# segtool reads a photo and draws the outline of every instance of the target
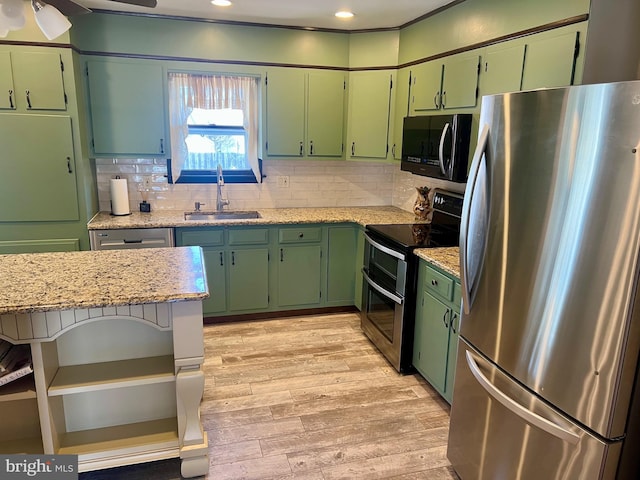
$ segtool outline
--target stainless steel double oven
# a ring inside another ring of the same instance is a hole
[[[449,247],[458,245],[462,199],[460,194],[440,190],[436,190],[433,200],[434,212],[431,224],[406,224],[368,225],[365,231],[365,250],[363,271],[363,297],[361,317],[362,330],[399,373],[412,372],[412,359],[418,259],[412,251],[417,248]]]

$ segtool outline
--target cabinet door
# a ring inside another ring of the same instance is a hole
[[[69,116],[54,116],[5,113],[0,115],[0,145],[2,145],[2,173],[0,177],[0,219],[9,222],[50,221],[79,220],[71,121]]]
[[[577,35],[575,31],[557,36],[534,39],[526,45],[526,49],[522,83],[522,90],[567,86],[572,84],[574,68]]]
[[[132,63],[123,63],[107,61],[91,61],[87,64],[93,141],[93,149],[96,156],[107,155],[160,155],[165,153],[164,137],[165,133],[165,118],[162,71],[161,66],[154,64]]]
[[[269,156],[304,156],[305,95],[304,73],[298,70],[284,69],[275,69],[268,72],[266,79],[266,113],[267,151]]]
[[[444,65],[443,75],[441,103],[443,108],[453,108],[474,107],[477,102],[480,57],[476,54],[470,55],[456,55],[447,59]]]
[[[307,114],[307,152],[309,156],[327,156],[340,157],[343,152],[344,105],[346,78],[344,72],[312,72],[308,73]]]
[[[349,99],[349,124],[350,135],[347,147],[350,157],[386,158],[388,150],[390,103],[393,81],[393,75],[387,71],[375,71],[371,72],[352,72],[350,76]]]
[[[210,297],[202,301],[203,309],[203,314],[206,316],[226,311],[226,289],[225,266],[225,251],[208,248],[203,249],[203,256],[206,268],[206,273],[207,281],[210,293]]]
[[[66,99],[63,82],[61,57],[58,53],[44,52],[11,52],[11,59],[14,84],[16,92],[16,101],[18,105],[26,110],[66,110]]]
[[[268,307],[269,300],[268,289],[268,268],[269,252],[267,248],[257,249],[235,249],[227,252],[229,288],[229,311],[264,309]]]
[[[15,92],[13,81],[11,62],[11,57],[9,52],[0,52],[0,109],[5,110],[13,110],[16,108]]]
[[[441,90],[443,70],[443,65],[441,60],[434,60],[436,61],[427,62],[414,67],[411,73],[412,78],[411,95],[411,108],[413,112],[420,111],[437,110],[441,108]]]
[[[327,303],[330,305],[354,305],[355,280],[356,275],[361,275],[359,270],[354,267],[356,261],[357,239],[357,231],[355,227],[346,226],[344,227],[328,227],[327,282]]]
[[[459,331],[460,313],[452,309],[451,315],[449,340],[448,345],[448,354],[447,358],[446,377],[443,396],[450,404],[452,401],[452,397],[455,377]]]
[[[311,305],[320,303],[321,279],[321,247],[317,245],[305,245],[303,246],[283,246],[279,248],[278,271],[278,302],[279,306]]]
[[[523,66],[524,62],[525,44],[503,48],[488,48],[485,57],[481,74],[481,95],[490,95],[500,93],[519,91],[521,87]]]
[[[446,377],[447,356],[449,341],[449,324],[451,317],[451,311],[449,307],[427,292],[423,290],[419,308],[420,316],[416,316],[416,321],[414,343],[414,366],[440,393],[444,392]]]
[[[393,134],[392,153],[393,158],[400,160],[402,156],[402,138],[404,118],[409,115],[410,101],[410,92],[411,72],[408,67],[398,71],[396,92],[395,97],[394,124]]]

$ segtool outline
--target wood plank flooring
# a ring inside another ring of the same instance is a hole
[[[346,479],[443,480],[458,479],[446,458],[449,406],[419,375],[398,375],[361,332],[358,314],[349,313],[210,325],[205,326],[205,392],[201,410],[203,424],[208,433],[210,467],[207,480],[331,480]],[[120,478],[161,479],[179,478],[179,464],[176,460],[81,474],[81,480]]]

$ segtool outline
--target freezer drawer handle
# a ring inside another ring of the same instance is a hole
[[[506,408],[518,416],[531,425],[544,431],[564,441],[573,445],[577,444],[579,440],[579,436],[534,413],[516,402],[494,386],[483,374],[475,361],[471,352],[466,350],[466,360],[471,372],[486,392]]]

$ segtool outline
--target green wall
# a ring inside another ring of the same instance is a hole
[[[444,11],[401,30],[400,37],[399,64],[402,64],[444,52],[490,40],[546,24],[589,13],[590,0],[467,0]]]

